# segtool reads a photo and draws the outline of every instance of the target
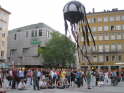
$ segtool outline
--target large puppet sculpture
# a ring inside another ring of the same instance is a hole
[[[64,14],[65,30],[65,34],[67,35],[69,31],[68,28],[68,23],[70,23],[72,36],[73,36],[76,43],[78,52],[80,52],[82,56],[86,58],[87,59],[89,64],[91,64],[91,63],[88,57],[87,52],[87,47],[90,46],[89,39],[89,35],[90,35],[92,40],[94,44],[95,47],[95,43],[91,30],[87,20],[85,8],[80,2],[76,1],[72,1],[68,3],[64,6],[63,12]],[[83,45],[80,45],[79,39],[79,35],[83,35],[80,37],[83,37]]]

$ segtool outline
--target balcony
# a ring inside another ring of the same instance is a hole
[[[111,51],[107,50],[103,49],[105,50],[101,50],[97,51],[99,50],[93,51],[92,49],[90,53],[93,54],[119,54],[117,53],[121,54],[119,53],[124,53],[124,51],[120,50],[109,50]]]

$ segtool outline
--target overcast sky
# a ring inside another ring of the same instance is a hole
[[[9,30],[20,27],[27,25],[33,24],[37,23],[42,22],[48,25],[54,29],[59,31],[63,33],[64,33],[63,13],[63,8],[65,4],[72,0],[0,0],[0,4],[2,7],[10,12],[11,12],[10,18],[9,21]],[[124,0],[77,0],[79,1],[85,6],[86,10],[86,12],[92,11],[92,8],[95,8],[96,13],[97,12],[105,10],[111,10],[113,8],[124,9]]]

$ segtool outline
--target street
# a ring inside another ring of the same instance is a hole
[[[18,89],[14,90],[15,89],[11,90],[13,89],[7,90],[7,93],[124,93],[124,82],[120,82],[118,86],[107,86],[99,87],[95,87],[91,89],[89,89],[89,90],[84,87],[78,88],[74,87],[76,88],[59,89],[47,89],[35,90],[31,89],[21,90],[16,90]]]

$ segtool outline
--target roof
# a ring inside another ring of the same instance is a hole
[[[38,28],[42,28],[46,27],[54,31],[56,31],[47,25],[43,23],[36,23],[38,24],[33,24],[22,27],[13,29],[13,30],[8,31],[11,32],[18,32],[26,30],[34,29]]]
[[[115,13],[120,12],[124,12],[124,10],[118,10],[116,7],[114,10],[113,8],[110,12],[110,10],[106,10],[99,12],[91,12],[87,13],[87,17],[89,15],[90,16],[91,15],[102,14]]]
[[[12,14],[10,12],[1,7],[0,6],[0,10],[1,10],[9,14]]]

